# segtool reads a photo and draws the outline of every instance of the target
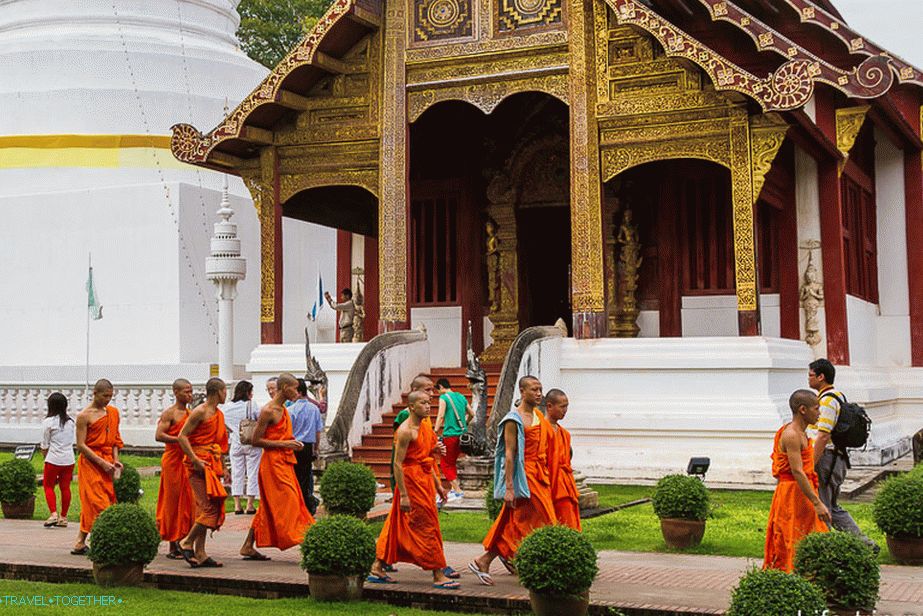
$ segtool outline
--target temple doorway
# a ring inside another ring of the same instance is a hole
[[[521,326],[552,325],[560,318],[570,327],[571,323],[570,281],[571,258],[570,235],[570,210],[566,205],[562,207],[526,208],[520,209],[517,223],[520,249],[521,293],[525,301],[521,302]]]

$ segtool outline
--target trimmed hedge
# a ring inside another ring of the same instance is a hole
[[[923,537],[923,466],[918,466],[912,472],[889,479],[884,483],[876,497],[873,506],[873,517],[876,523],[883,532],[893,537]]]
[[[876,555],[860,538],[852,534],[835,530],[827,533],[811,533],[797,544],[793,571],[816,585],[825,595],[829,604],[851,609],[872,609],[877,604],[880,578],[880,571]]]
[[[122,503],[137,503],[141,497],[141,479],[139,473],[134,467],[123,463],[123,468],[120,478],[114,482],[114,488],[117,502]]]
[[[827,608],[823,593],[814,585],[800,576],[773,569],[752,569],[740,579],[737,587],[732,590],[731,605],[725,616],[821,616]]]
[[[141,506],[133,503],[119,503],[106,508],[97,518],[92,529],[92,536],[88,558],[99,566],[135,564],[139,563],[148,564],[156,557],[161,539],[154,520]]]
[[[652,499],[653,508],[658,518],[667,519],[705,520],[709,513],[710,509],[708,492],[703,482],[695,477],[677,474],[663,477],[657,483]]]
[[[486,513],[490,520],[495,520],[499,514],[504,503],[503,500],[494,499],[494,489],[495,485],[492,477],[488,482],[485,488],[484,496]]]
[[[522,586],[534,592],[557,596],[580,595],[589,589],[598,572],[596,552],[589,540],[582,534],[566,526],[555,525],[543,527],[532,532],[521,543],[514,560]]]
[[[13,458],[0,465],[0,502],[11,504],[18,504],[24,502],[34,495],[37,485],[35,471],[29,461]]]
[[[319,491],[326,511],[330,514],[339,514],[348,515],[359,518],[364,518],[374,505],[377,487],[374,473],[367,465],[348,462],[336,462],[329,465],[320,479]]]
[[[369,526],[355,517],[347,515],[332,515],[321,519],[307,529],[301,548],[302,557],[301,568],[310,574],[354,576],[367,576],[376,556],[376,538]]]

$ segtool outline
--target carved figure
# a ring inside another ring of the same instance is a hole
[[[818,273],[816,267],[813,263],[813,251],[809,253],[809,258],[800,292],[800,299],[805,318],[805,341],[812,347],[817,346],[821,341],[820,328],[818,318],[819,309],[822,304],[824,296],[822,283],[818,279]]]
[[[354,295],[355,311],[353,319],[353,335],[352,342],[364,342],[364,297],[361,290],[361,286],[357,281],[356,290]]]
[[[617,243],[621,245],[618,268],[619,278],[620,305],[616,321],[616,327],[615,336],[620,337],[636,337],[640,330],[636,323],[639,313],[636,296],[638,285],[639,272],[642,261],[640,251],[641,247],[637,227],[632,221],[632,209],[626,209],[623,214],[623,220],[617,236]]]
[[[490,310],[491,314],[499,311],[501,303],[500,274],[501,261],[499,245],[500,241],[497,235],[497,226],[495,221],[489,218],[486,220],[486,255],[488,279],[488,295]]]

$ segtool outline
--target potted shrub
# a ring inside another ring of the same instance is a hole
[[[494,498],[494,481],[492,477],[486,485],[484,493],[485,506],[486,512],[490,520],[495,520],[501,511],[504,501]]]
[[[154,519],[139,505],[132,503],[120,503],[109,506],[97,518],[92,529],[90,550],[88,556],[93,563],[93,571],[96,582],[102,586],[139,585],[143,579],[143,568],[156,557],[160,539]]]
[[[14,458],[0,465],[0,504],[4,517],[15,519],[32,519],[34,512],[35,504],[36,474],[30,462],[25,460]]]
[[[117,502],[122,503],[137,503],[140,499],[143,493],[141,489],[141,480],[138,471],[133,467],[124,463],[120,478],[114,482],[114,488]]]
[[[873,516],[876,523],[885,534],[888,548],[893,558],[899,563],[905,565],[923,565],[923,472],[915,471],[890,479],[885,482],[875,499],[873,507]]]
[[[800,576],[773,569],[752,569],[740,579],[737,587],[732,590],[731,605],[725,616],[787,615],[821,616],[827,608],[823,594],[820,589]]]
[[[521,542],[514,561],[522,586],[529,590],[532,609],[539,616],[586,616],[589,603],[589,589],[598,572],[596,552],[587,538],[582,534],[568,527],[556,525],[543,527],[534,531]]]
[[[829,605],[847,610],[851,614],[859,610],[872,610],[878,601],[880,571],[876,555],[860,538],[852,534],[834,530],[827,533],[812,533],[800,541],[796,548],[794,572],[816,585],[824,594]]]
[[[321,478],[319,490],[325,509],[330,515],[341,514],[364,519],[374,505],[377,487],[374,473],[367,465],[348,462],[334,462],[328,466]]]
[[[310,595],[319,601],[335,601],[356,600],[361,598],[363,584],[375,559],[376,539],[369,526],[355,517],[341,514],[320,519],[308,529],[301,547],[302,557],[301,566],[308,574]]]
[[[695,477],[684,475],[668,475],[658,481],[651,501],[656,515],[660,518],[662,534],[667,545],[672,548],[683,549],[700,545],[705,530],[706,520],[709,512],[709,494],[702,481]]]

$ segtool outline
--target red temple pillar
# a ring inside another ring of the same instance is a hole
[[[904,153],[905,205],[905,218],[906,222],[908,271],[910,329],[911,345],[911,362],[914,367],[923,366],[923,245],[915,235],[923,226],[923,163],[920,150],[911,150],[907,148]]]

